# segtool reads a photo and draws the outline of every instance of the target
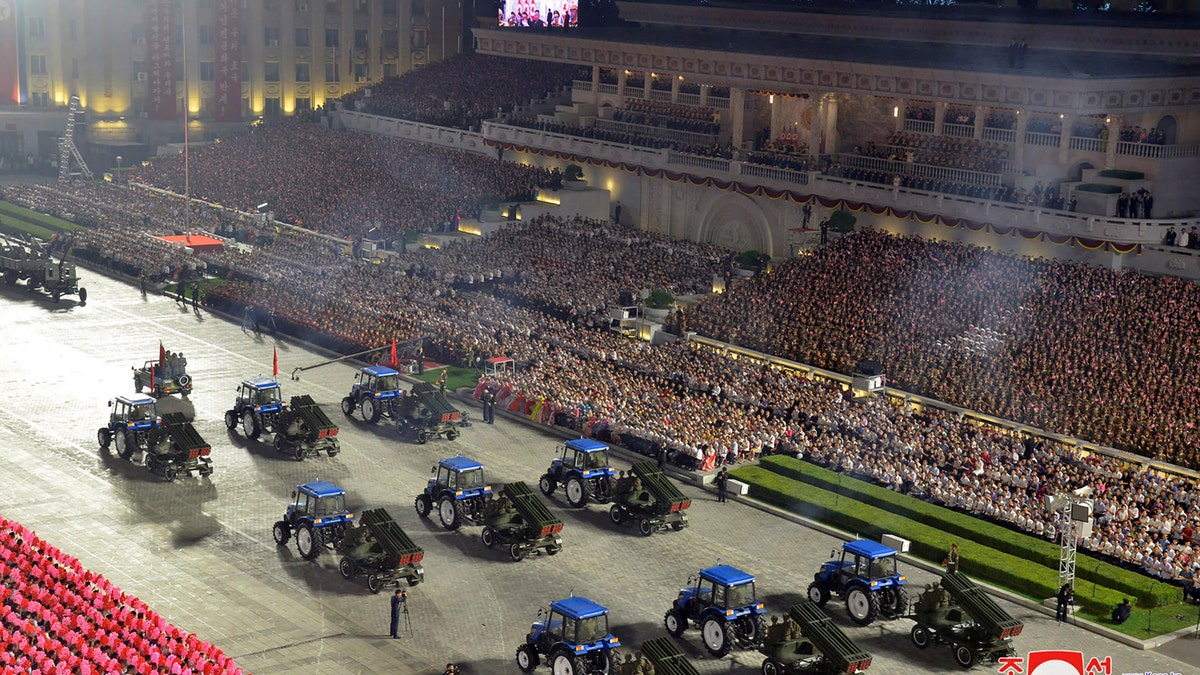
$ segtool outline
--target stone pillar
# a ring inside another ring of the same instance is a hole
[[[1107,142],[1104,148],[1105,156],[1105,168],[1110,169],[1115,168],[1116,162],[1117,147],[1120,139],[1120,133],[1123,121],[1123,118],[1110,115],[1106,120]]]
[[[907,113],[907,105],[908,101],[905,99],[898,99],[893,109],[893,113],[894,131],[899,132],[904,131],[904,124]]]
[[[1025,134],[1029,115],[1017,111],[1016,115],[1015,136],[1015,146],[1013,156],[1015,166],[1018,171],[1023,170],[1023,157],[1026,145],[1025,140]]]
[[[824,154],[835,154],[840,151],[840,137],[837,126],[838,112],[838,106],[837,95],[830,93],[823,97],[823,108],[822,125],[824,141]]]
[[[646,100],[650,100],[652,87],[653,78],[651,73],[643,72],[643,92],[642,97]]]
[[[1061,129],[1060,134],[1060,143],[1058,157],[1058,162],[1064,165],[1067,161],[1070,148],[1070,139],[1072,132],[1074,117],[1072,114],[1060,114]]]
[[[592,91],[591,101],[593,105],[599,106],[600,102],[599,97],[599,88],[601,80],[601,70],[599,66],[593,66],[591,75]]]
[[[744,138],[745,112],[745,92],[742,88],[730,87],[729,103],[731,128],[731,142],[735,148],[741,149]]]
[[[618,78],[617,93],[619,98],[618,107],[622,106],[625,96],[626,96],[625,89],[628,77],[628,71],[619,68],[618,73]]]
[[[983,136],[983,130],[986,122],[986,118],[989,109],[985,106],[976,106],[975,111],[975,121],[974,138],[977,140],[982,140]]]
[[[671,103],[677,103],[678,101],[682,80],[682,76],[672,76],[671,85]]]
[[[947,103],[938,101],[940,102],[935,102],[934,135],[942,135],[944,120],[947,108]]]
[[[708,101],[708,97],[710,90],[711,86],[707,84],[700,84],[699,105],[702,107],[707,106]]]

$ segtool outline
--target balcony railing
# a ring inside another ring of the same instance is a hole
[[[1117,144],[1117,153],[1122,155],[1158,159],[1174,159],[1200,156],[1200,143],[1163,145],[1126,142],[1122,141]]]
[[[975,125],[971,124],[943,123],[943,135],[946,136],[961,138],[974,138]]]
[[[894,161],[888,159],[849,154],[838,154],[837,159],[838,163],[844,166],[880,171],[890,174],[898,174],[961,183],[989,186],[1001,186],[1002,176],[998,173],[981,172],[923,164]]]
[[[677,102],[681,104],[695,106],[700,106],[700,94],[686,93],[680,92],[677,97]]]
[[[619,95],[619,85],[600,83],[598,86],[598,93],[603,94],[615,95]]]
[[[1107,140],[1099,138],[1070,136],[1070,149],[1092,152],[1105,152],[1107,148]]]
[[[590,81],[574,80],[572,85],[573,89],[582,92],[592,92],[592,82]]]
[[[611,120],[597,119],[596,126],[601,129],[617,131],[696,146],[706,146],[716,144],[718,138],[716,134],[691,132],[663,127],[636,124]]]
[[[933,121],[928,120],[906,119],[904,121],[904,130],[914,132],[928,134],[933,134],[935,125]]]
[[[982,133],[982,139],[986,141],[1009,143],[1015,143],[1016,137],[1015,131],[1011,129],[1004,129],[987,127],[985,126]]]
[[[1027,131],[1025,134],[1025,143],[1027,146],[1048,147],[1059,147],[1061,143],[1061,134],[1036,132]]]

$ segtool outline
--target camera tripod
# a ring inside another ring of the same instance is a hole
[[[412,626],[407,602],[404,602],[401,606],[401,613],[403,618],[404,630],[408,635],[411,638],[414,634]]]

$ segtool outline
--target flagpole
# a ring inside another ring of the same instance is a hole
[[[185,192],[184,231],[189,233],[190,205],[189,128],[189,97],[188,70],[186,14],[186,0],[181,0],[180,4],[181,16],[181,24],[183,71],[183,85],[184,101],[183,106],[184,116],[184,134]]]

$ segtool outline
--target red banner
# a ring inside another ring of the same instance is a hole
[[[0,105],[17,105],[19,101],[19,63],[17,22],[15,0],[0,0]]]
[[[147,60],[148,64],[146,105],[145,110],[149,119],[156,120],[173,120],[176,116],[176,90],[174,32],[174,0],[147,0],[146,5]]]
[[[242,118],[241,56],[240,50],[241,40],[241,14],[242,0],[216,0],[215,85],[213,115],[216,122],[239,122]]]

